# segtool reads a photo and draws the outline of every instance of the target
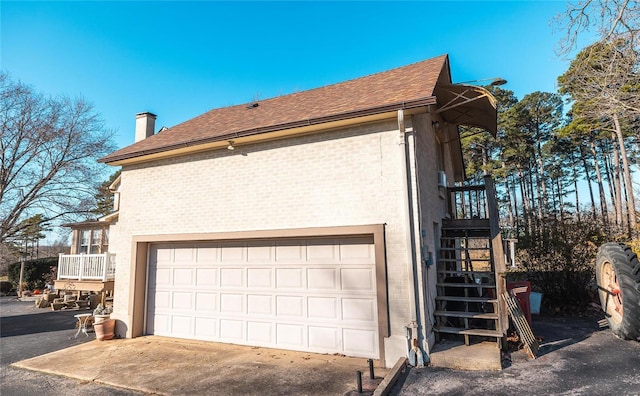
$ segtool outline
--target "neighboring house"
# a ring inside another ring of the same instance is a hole
[[[115,274],[115,254],[109,251],[109,245],[110,227],[117,223],[118,218],[120,178],[117,178],[108,188],[114,195],[114,203],[113,212],[96,220],[64,224],[62,225],[72,229],[70,254],[59,254],[57,279],[54,283],[55,289],[76,292],[113,293]]]
[[[337,84],[240,105],[217,109],[155,134],[155,114],[141,113],[136,116],[136,142],[99,160],[107,164],[121,167],[119,220],[110,227],[110,250],[117,253],[114,314],[120,336],[135,337],[148,334],[380,359],[383,365],[392,366],[399,357],[408,355],[413,339],[428,354],[436,339],[435,331],[474,335],[469,325],[456,330],[440,320],[459,312],[436,306],[436,300],[450,300],[440,278],[468,269],[472,257],[461,260],[470,244],[457,239],[448,248],[450,261],[458,264],[436,269],[443,236],[457,234],[445,227],[463,211],[450,198],[470,191],[447,189],[448,183],[465,179],[458,124],[480,127],[496,133],[496,100],[483,88],[451,83],[448,56],[440,57]],[[504,324],[492,316],[494,330],[485,330],[487,335],[500,337]],[[466,228],[489,230],[485,215],[481,225],[469,217]],[[479,188],[469,190],[478,198]]]

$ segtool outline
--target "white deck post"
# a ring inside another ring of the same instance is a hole
[[[60,275],[64,267],[64,264],[62,260],[63,253],[59,253],[58,267],[57,276],[57,280],[61,280]]]
[[[80,254],[79,267],[79,279],[80,281],[83,280],[84,266],[85,257],[84,259],[84,253],[82,253]]]
[[[102,281],[105,282],[106,282],[107,278],[107,273],[108,257],[108,253],[103,253],[102,256],[103,256],[102,261]]]

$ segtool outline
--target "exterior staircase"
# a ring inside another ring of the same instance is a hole
[[[498,215],[493,180],[487,176],[483,186],[452,187],[448,189],[449,201],[449,218],[443,219],[439,255],[437,263],[437,291],[434,330],[438,341],[461,340],[466,347],[482,341],[493,340],[500,349],[508,327],[508,315],[505,303],[499,297],[507,286],[503,276],[506,269],[502,241],[498,225]]]

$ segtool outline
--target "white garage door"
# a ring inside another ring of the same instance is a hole
[[[323,353],[340,353],[350,356],[379,358],[374,246],[371,238],[342,238],[338,239],[323,239],[227,242],[207,242],[152,245],[149,257],[149,266],[146,333],[173,337],[215,341]]]

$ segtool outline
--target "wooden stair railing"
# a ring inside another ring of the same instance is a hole
[[[434,329],[439,340],[447,334],[457,335],[464,338],[465,345],[469,345],[471,336],[494,338],[500,348],[508,323],[508,314],[504,301],[498,297],[507,289],[503,275],[505,268],[493,182],[492,178],[486,177],[485,186],[459,187],[450,189],[450,218],[443,220],[437,271],[438,275],[435,317],[436,323]]]

